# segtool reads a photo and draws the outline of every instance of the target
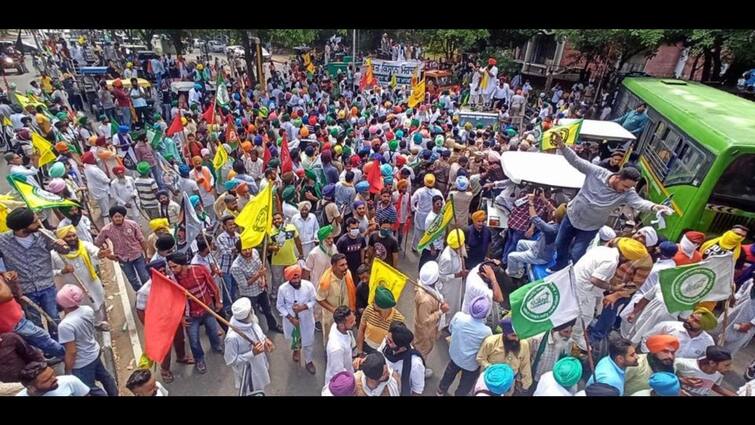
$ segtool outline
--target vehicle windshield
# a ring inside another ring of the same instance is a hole
[[[711,202],[717,204],[733,207],[747,211],[755,211],[755,172],[755,154],[746,154],[735,158],[721,176],[711,196]]]

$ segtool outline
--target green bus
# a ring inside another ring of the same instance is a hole
[[[696,82],[640,77],[627,77],[622,82],[616,101],[615,116],[619,116],[643,102],[647,104],[648,123],[637,141],[638,166],[645,179],[637,186],[642,197],[657,203],[666,202],[676,213],[666,218],[667,227],[659,233],[675,241],[687,230],[697,230],[715,236],[739,223],[753,229],[755,224],[755,103],[717,89]],[[643,222],[650,222],[650,217],[644,216]]]

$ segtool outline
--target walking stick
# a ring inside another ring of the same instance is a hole
[[[583,335],[585,342],[588,360],[588,364],[591,370],[593,381],[597,383],[597,379],[594,364],[594,360],[592,352],[592,348],[589,342],[588,333],[584,320],[580,311],[579,313],[580,317],[581,326],[583,330]],[[572,274],[572,270],[569,270],[570,284],[575,297],[577,293]],[[568,266],[569,269],[573,266]]]
[[[57,329],[57,324],[51,316],[50,316],[39,306],[26,296],[25,295],[21,297],[21,300],[34,309],[49,323],[53,325]]]

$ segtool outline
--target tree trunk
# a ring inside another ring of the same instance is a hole
[[[712,71],[710,76],[712,80],[719,81],[721,72],[721,52],[723,40],[719,34],[714,40],[712,60]]]
[[[182,55],[183,53],[184,48],[182,40],[181,41],[182,31],[180,30],[173,30],[169,32],[171,40],[176,50],[176,54],[178,55]]]
[[[696,73],[699,61],[701,54],[696,55],[696,56],[691,68],[688,79],[690,80],[694,80],[695,73]]]
[[[244,57],[247,70],[247,75],[249,78],[252,87],[254,85],[256,80],[255,75],[254,68],[255,70],[254,64],[252,60],[252,42],[249,36],[249,32],[241,29],[241,40],[243,48],[245,53],[245,57]]]
[[[138,30],[147,48],[147,50],[153,50],[152,37],[153,39],[154,31],[150,32],[142,30]]]
[[[712,56],[711,51],[706,49],[704,52],[704,59],[701,79],[702,83],[710,80]]]

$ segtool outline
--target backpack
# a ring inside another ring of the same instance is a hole
[[[330,203],[333,203],[330,201],[324,201],[324,202],[321,206],[316,212],[315,210],[315,216],[317,220],[320,225],[320,227],[326,226],[330,224],[330,222],[327,217],[327,215],[325,211],[325,207]]]

